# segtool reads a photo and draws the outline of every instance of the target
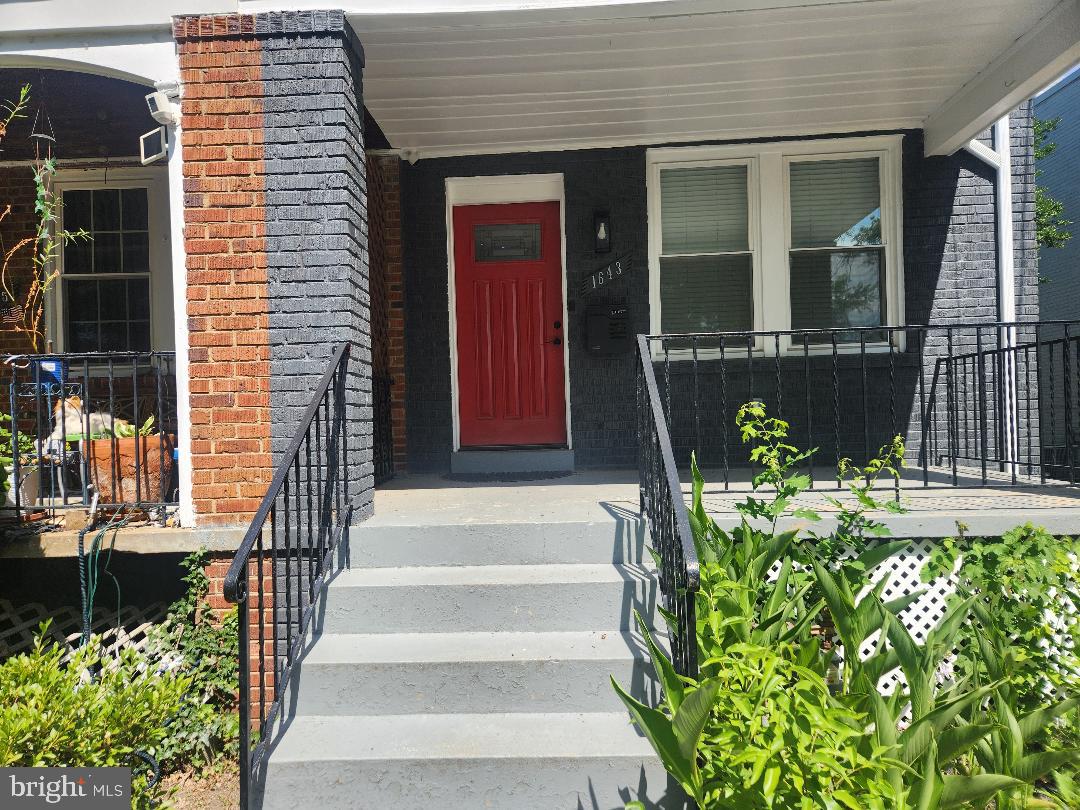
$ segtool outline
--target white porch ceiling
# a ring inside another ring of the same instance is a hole
[[[367,51],[363,99],[393,145],[417,157],[626,144],[656,143],[920,127],[929,119],[946,121],[951,128],[940,140],[972,137],[967,132],[980,112],[965,95],[974,87],[996,103],[1018,90],[1015,76],[987,89],[985,80],[1041,28],[1052,11],[1072,25],[1078,0],[669,0],[566,8],[491,9],[475,3],[463,12],[352,13],[349,18]],[[1065,35],[1064,53],[1051,55],[1060,62],[1080,57],[1080,26]],[[1035,52],[1020,80],[1031,83],[1034,72],[1050,69]]]

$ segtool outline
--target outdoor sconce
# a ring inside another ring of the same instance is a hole
[[[611,235],[610,214],[606,211],[598,211],[594,213],[594,227],[595,253],[606,253],[611,251]]]

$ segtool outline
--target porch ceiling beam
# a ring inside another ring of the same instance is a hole
[[[925,154],[930,155],[949,155],[966,146],[970,140],[1080,61],[1080,0],[1063,0],[1031,29],[927,118],[925,124]]]

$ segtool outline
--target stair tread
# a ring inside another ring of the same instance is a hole
[[[330,633],[320,635],[304,659],[307,665],[385,663],[444,663],[522,660],[534,661],[551,660],[625,660],[644,657],[645,645],[639,633],[615,629],[603,630],[551,632],[496,632],[488,631],[466,632],[379,634]]]
[[[602,563],[451,566],[427,566],[384,568],[358,568],[343,570],[332,582],[330,587],[391,587],[437,585],[522,585],[594,582],[621,582],[651,578],[653,570],[652,564]]]
[[[291,719],[287,733],[282,736],[271,756],[271,765],[334,760],[529,759],[577,758],[602,759],[625,757],[653,759],[655,755],[648,741],[635,730],[625,712],[598,713],[527,713],[300,716]]]

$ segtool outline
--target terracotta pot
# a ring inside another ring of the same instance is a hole
[[[136,437],[91,440],[84,443],[90,476],[90,483],[99,494],[99,504],[134,503],[138,500],[150,503],[162,502],[162,481],[168,487],[174,467],[173,451],[176,438],[170,434],[156,434],[138,438],[139,464],[136,473]],[[138,494],[135,486],[138,479]]]

